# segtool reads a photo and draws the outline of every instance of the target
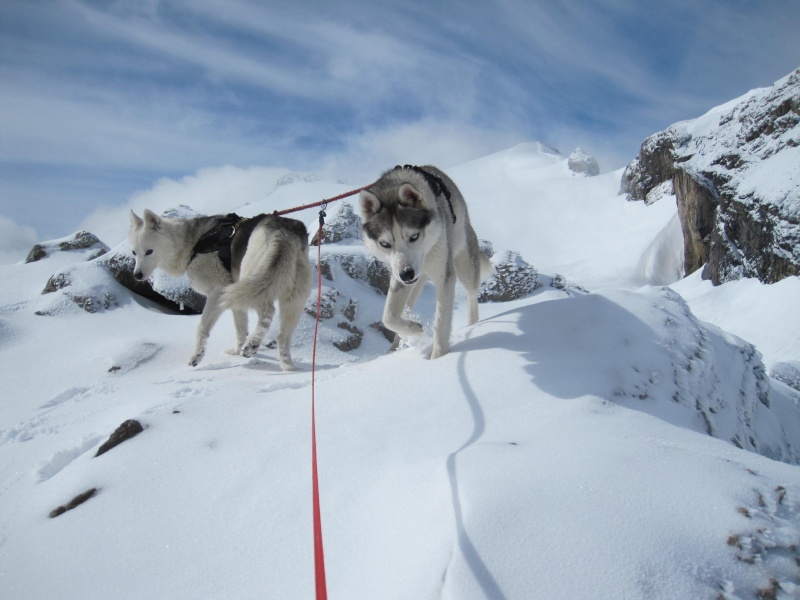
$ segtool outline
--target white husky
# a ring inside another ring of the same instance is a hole
[[[434,166],[415,167],[405,166],[386,171],[369,189],[359,193],[365,245],[378,258],[390,265],[392,276],[383,315],[384,326],[403,337],[419,335],[423,332],[422,325],[402,317],[405,307],[413,307],[425,283],[430,280],[436,286],[436,307],[432,360],[448,353],[453,314],[456,276],[468,293],[469,325],[478,321],[478,293],[481,280],[493,271],[491,262],[480,252],[477,237],[470,223],[466,205],[460,191],[448,176]]]
[[[280,308],[280,329],[277,339],[280,363],[284,370],[295,370],[290,353],[291,336],[300,318],[311,288],[311,267],[308,256],[308,241],[305,226],[299,221],[274,215],[260,215],[247,220],[234,215],[223,215],[186,219],[161,217],[146,209],[142,219],[132,211],[129,239],[135,258],[134,277],[139,281],[148,279],[157,267],[174,276],[187,275],[192,287],[207,298],[197,331],[196,342],[189,364],[194,367],[202,360],[210,331],[226,307],[232,309],[236,332],[236,347],[229,352],[249,357],[257,352],[274,316],[276,300]],[[247,309],[254,309],[258,315],[257,327],[248,339]]]

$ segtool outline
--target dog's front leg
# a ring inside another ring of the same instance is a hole
[[[405,285],[393,279],[390,284],[383,315],[383,323],[389,329],[402,336],[406,337],[420,335],[423,333],[423,328],[419,323],[403,318],[402,314],[409,301],[416,286],[420,284],[419,280],[415,285]]]
[[[434,330],[433,335],[434,339],[432,352],[430,358],[435,359],[445,355],[449,352],[449,343],[452,326],[455,292],[455,276],[451,269],[448,269],[441,284],[436,286],[436,309],[434,323]]]
[[[208,338],[211,330],[219,318],[224,309],[220,305],[220,296],[219,292],[215,292],[207,296],[205,307],[201,316],[196,335],[196,342],[194,350],[189,362],[189,366],[197,366],[201,361],[204,356],[206,344]]]

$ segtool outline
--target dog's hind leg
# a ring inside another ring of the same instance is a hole
[[[280,301],[280,329],[277,338],[277,345],[281,367],[285,371],[296,371],[297,369],[292,361],[290,347],[292,335],[302,315],[304,303],[295,301]]]
[[[220,291],[215,291],[207,296],[205,306],[201,316],[196,335],[196,342],[194,350],[189,362],[189,366],[197,366],[201,361],[205,353],[206,343],[211,330],[216,323],[224,309],[220,304]]]
[[[236,335],[236,343],[235,347],[227,351],[230,354],[237,355],[241,354],[248,335],[248,316],[246,310],[236,309],[232,309]]]
[[[473,260],[468,251],[464,250],[455,257],[454,264],[457,277],[464,287],[467,293],[468,303],[468,325],[472,325],[478,321],[478,297],[480,286],[480,265],[477,257]]]
[[[434,332],[433,347],[430,359],[435,359],[445,355],[449,352],[449,344],[451,331],[454,306],[455,292],[455,284],[456,278],[454,273],[451,271],[445,275],[441,284],[437,283],[436,304],[436,309],[434,321]]]
[[[261,307],[257,309],[258,321],[255,329],[245,343],[242,349],[242,355],[249,358],[256,354],[260,347],[264,337],[270,328],[275,312],[275,305],[271,302],[267,302]]]

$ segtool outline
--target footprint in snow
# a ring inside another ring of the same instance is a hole
[[[139,342],[132,344],[128,344],[110,353],[110,358],[106,358],[106,362],[111,364],[107,370],[110,373],[124,373],[132,370],[152,360],[162,348],[160,345],[150,342]]]
[[[102,440],[102,436],[91,436],[86,438],[78,445],[71,448],[58,451],[48,459],[39,464],[35,471],[35,475],[36,481],[40,483],[49,479],[56,475],[81,456],[92,449]]]
[[[39,409],[44,410],[53,408],[74,399],[79,400],[86,396],[91,389],[92,388],[80,386],[78,387],[74,387],[68,388],[58,393],[50,400],[39,407]]]

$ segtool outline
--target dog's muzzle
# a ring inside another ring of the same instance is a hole
[[[145,278],[143,272],[139,271],[138,271],[134,273],[134,278],[138,281],[143,281]]]

